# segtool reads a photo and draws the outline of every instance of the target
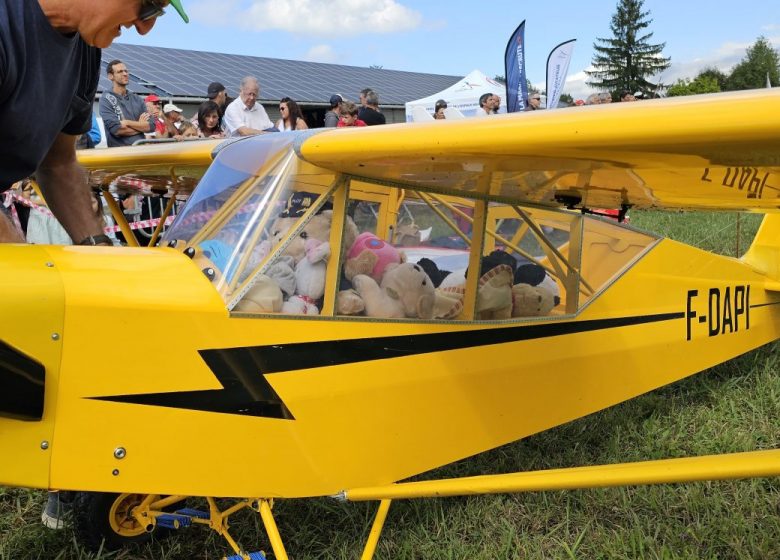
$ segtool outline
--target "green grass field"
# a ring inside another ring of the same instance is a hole
[[[755,480],[394,502],[375,558],[383,560],[422,559],[780,559],[780,479]],[[563,426],[427,474],[426,479],[776,448],[780,445],[780,348],[776,342],[688,379]],[[72,530],[50,531],[40,525],[43,492],[0,488],[0,560],[53,559],[156,559],[165,560],[220,559],[228,550],[224,541],[204,529],[190,529],[164,541],[113,554],[87,554],[75,543]],[[276,503],[275,514],[289,554],[294,559],[358,559],[375,511],[374,504],[341,504],[328,499]],[[632,213],[632,225],[731,256],[747,249],[761,216],[742,215],[737,226],[737,214]],[[247,512],[234,518],[234,534],[249,550],[271,550],[257,516]]]

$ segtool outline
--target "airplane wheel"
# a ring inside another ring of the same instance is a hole
[[[139,544],[147,542],[153,538],[161,538],[166,531],[159,529],[149,532],[132,515],[132,509],[142,503],[146,495],[142,494],[120,494],[112,493],[78,492],[74,501],[73,510],[74,530],[78,541],[90,551],[98,551],[102,544],[103,550],[117,550],[131,544]]]

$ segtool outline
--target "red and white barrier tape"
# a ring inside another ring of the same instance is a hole
[[[37,204],[26,198],[12,192],[6,192],[3,204],[7,207],[11,208],[12,215],[16,215],[12,202],[16,202],[31,209],[36,212],[48,216],[53,217],[52,212],[45,206]],[[129,222],[129,226],[131,230],[136,230],[151,227],[155,227],[161,222],[160,218]],[[117,224],[113,226],[106,226],[103,233],[115,233],[122,230]],[[168,216],[165,221],[165,226],[171,225],[176,216]]]

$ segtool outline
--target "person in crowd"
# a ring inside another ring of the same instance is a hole
[[[79,136],[76,146],[77,149],[94,149],[101,141],[102,135],[94,110],[92,113],[92,125],[89,131]]]
[[[360,108],[366,107],[367,105],[367,95],[372,92],[373,92],[373,89],[369,88],[365,88],[359,92],[359,96]]]
[[[162,116],[162,102],[158,96],[154,94],[149,94],[144,99],[147,111],[152,117],[155,127],[154,137],[159,138],[164,138],[168,137],[166,124],[164,119]]]
[[[288,97],[285,97],[280,100],[279,108],[281,117],[276,124],[276,128],[281,131],[300,130],[305,130],[309,127],[306,123],[301,110],[295,101]]]
[[[444,99],[440,99],[436,101],[434,109],[434,114],[433,116],[435,120],[442,120],[446,119],[445,112],[447,108],[447,103]]]
[[[501,101],[501,97],[496,94],[492,94],[492,95],[489,102],[493,114],[498,114]]]
[[[601,92],[599,95],[600,100],[600,104],[605,104],[612,103],[613,99],[611,93],[607,92]]]
[[[386,118],[379,110],[379,99],[377,93],[370,89],[361,99],[365,98],[365,105],[359,109],[358,118],[367,124],[367,126],[380,125],[386,124]]]
[[[211,82],[207,89],[207,97],[218,106],[220,119],[224,117],[224,113],[227,105],[227,92],[225,86],[219,82]]]
[[[493,93],[485,93],[480,96],[479,101],[479,107],[476,111],[475,117],[483,117],[488,116],[493,114],[492,101]]]
[[[325,127],[337,127],[341,114],[341,103],[344,101],[342,96],[338,94],[331,95],[329,102],[330,104],[330,110],[325,113],[324,122],[325,120]]]
[[[538,93],[531,93],[528,98],[528,103],[524,110],[524,112],[536,111],[541,109],[541,95]]]
[[[165,119],[165,129],[168,138],[174,138],[180,134],[181,125],[184,121],[184,117],[182,115],[183,111],[178,106],[171,103],[166,103],[163,107],[163,115]]]
[[[218,103],[212,101],[204,101],[199,107],[196,122],[199,133],[202,137],[211,138],[222,138],[225,136],[222,128],[222,119],[220,115]]]
[[[356,104],[350,101],[343,101],[341,108],[341,118],[337,126],[338,128],[349,127],[364,127],[368,125],[365,122],[359,118],[359,110]]]
[[[182,120],[179,127],[179,134],[175,137],[177,140],[186,139],[199,138],[199,133],[197,127],[191,122],[187,120]]]
[[[106,130],[108,147],[127,146],[145,138],[145,133],[151,133],[155,131],[155,125],[152,115],[147,112],[146,106],[140,96],[128,91],[129,73],[125,64],[120,60],[112,60],[107,65],[107,76],[113,85],[111,91],[103,92],[99,102],[99,110]]]
[[[260,84],[254,76],[246,76],[241,80],[238,98],[228,105],[225,111],[224,122],[229,136],[233,137],[259,134],[271,131],[273,126],[263,106],[257,102],[260,92]]]
[[[601,102],[600,94],[596,93],[592,94],[591,94],[586,98],[585,103],[587,105],[593,105],[600,104]]]
[[[628,91],[622,91],[620,94],[620,102],[632,102],[636,101],[636,99],[632,92]]]
[[[585,100],[581,99],[578,99],[574,101],[573,106],[577,107],[578,106],[584,106],[585,104]]]

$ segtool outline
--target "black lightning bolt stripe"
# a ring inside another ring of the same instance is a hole
[[[100,400],[261,417],[295,420],[293,415],[265,377],[267,374],[401,357],[573,334],[680,319],[686,317],[684,312],[580,321],[571,321],[456,332],[271,345],[252,347],[201,350],[200,354],[222,385],[224,389],[94,397]]]
[[[770,302],[759,304],[754,304],[750,305],[750,309],[763,307],[776,305],[780,304],[780,300],[775,302]]]

